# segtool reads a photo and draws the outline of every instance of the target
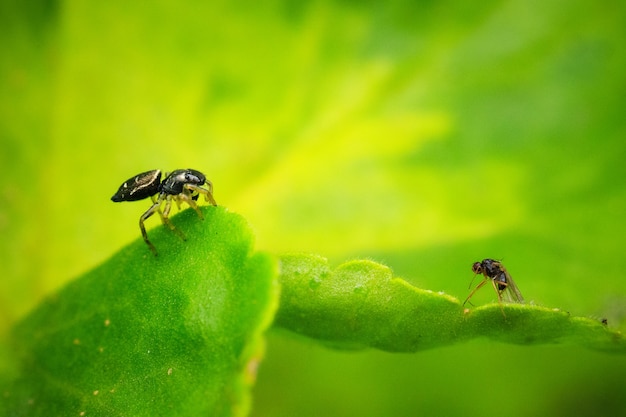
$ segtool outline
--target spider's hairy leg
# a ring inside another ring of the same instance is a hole
[[[206,201],[210,202],[211,205],[218,206],[213,196],[213,186],[211,182],[207,180],[205,183],[207,185],[208,189],[192,184],[185,184],[185,188],[192,191],[196,191],[199,193],[204,195]]]
[[[145,242],[149,247],[154,256],[157,256],[157,252],[154,246],[148,238],[144,223],[146,219],[153,215],[157,210],[163,219],[163,216],[160,211],[160,206],[163,200],[163,196],[160,195],[159,197],[145,213],[140,217],[139,224],[143,238]]]
[[[162,219],[164,224],[168,226],[170,230],[177,234],[182,240],[186,241],[186,238],[182,232],[177,228],[172,223],[169,218],[169,213],[171,209],[172,197],[171,195],[167,195],[166,200],[165,207],[163,213]]]
[[[195,210],[200,219],[204,220],[204,217],[197,204],[193,199],[189,193],[190,192],[185,192],[176,196],[177,201],[183,202],[188,204],[189,206]]]

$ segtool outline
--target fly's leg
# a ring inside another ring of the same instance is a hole
[[[464,302],[462,306],[464,306],[474,294],[477,290],[481,288],[487,281],[488,280],[484,280],[476,286],[470,293]]]
[[[506,321],[506,315],[504,312],[502,300],[501,292],[503,292],[498,289],[498,283],[497,285],[494,279],[492,279],[491,282],[493,287],[497,294],[498,298],[499,307]],[[499,282],[499,284],[505,285],[507,284],[503,282]]]
[[[506,319],[506,315],[503,308],[502,303],[502,297],[495,280],[494,280],[490,278],[487,278],[484,280],[473,289],[464,302],[463,305],[464,306],[474,294],[474,293],[478,290],[489,281],[490,281],[493,287],[497,294],[500,309],[505,319]]]

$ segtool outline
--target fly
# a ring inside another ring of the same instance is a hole
[[[510,275],[501,262],[491,259],[485,259],[480,262],[475,262],[472,266],[472,270],[475,275],[482,274],[485,279],[472,290],[464,302],[463,307],[475,293],[475,292],[488,282],[491,282],[500,303],[504,302],[524,303],[524,298]],[[502,313],[504,313],[501,306]]]

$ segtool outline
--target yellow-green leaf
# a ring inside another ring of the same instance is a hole
[[[621,334],[610,330],[599,321],[580,317],[571,317],[568,313],[555,309],[525,304],[490,304],[473,309],[464,309],[458,299],[445,294],[417,288],[400,278],[394,277],[390,269],[381,264],[365,260],[347,262],[332,270],[324,258],[308,255],[286,255],[281,258],[281,305],[276,317],[276,325],[334,347],[349,349],[370,347],[393,352],[411,352],[447,345],[480,337],[487,337],[508,343],[521,344],[573,343],[596,349],[626,354],[626,341]]]
[[[2,388],[7,415],[50,416],[187,416],[191,415],[236,416],[246,415],[248,408],[248,390],[262,352],[261,333],[270,323],[276,300],[276,263],[269,255],[253,252],[253,236],[243,218],[220,207],[203,208],[205,220],[201,221],[193,210],[187,210],[171,219],[186,236],[188,241],[183,241],[163,226],[150,231],[150,237],[160,253],[155,258],[141,239],[123,249],[103,264],[70,284],[43,303],[16,327],[12,337],[17,359],[16,378]]]

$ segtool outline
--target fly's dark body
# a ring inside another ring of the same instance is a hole
[[[497,294],[500,304],[503,300],[508,302],[523,303],[524,299],[521,293],[510,275],[500,261],[489,259],[484,259],[480,262],[475,262],[472,266],[472,270],[475,275],[482,274],[486,278],[473,289],[463,304],[467,303],[477,290],[481,288],[486,282],[491,282],[493,287]]]

